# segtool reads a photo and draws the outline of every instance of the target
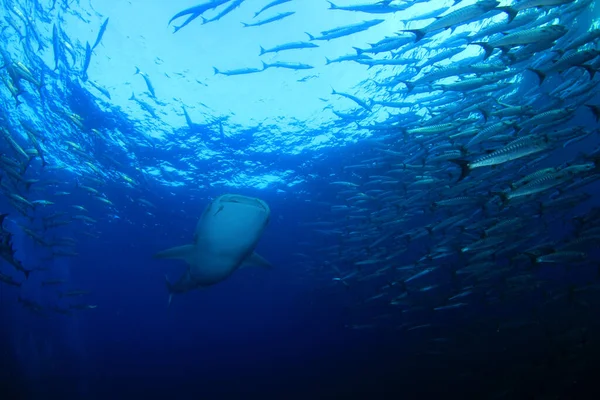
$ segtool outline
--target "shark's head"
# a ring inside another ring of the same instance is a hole
[[[256,198],[233,194],[226,194],[215,199],[206,209],[196,228],[195,237],[195,244],[201,239],[201,243],[209,247],[215,252],[226,252],[243,247],[254,247],[270,220],[270,209],[264,201]]]

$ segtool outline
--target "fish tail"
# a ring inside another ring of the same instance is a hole
[[[506,56],[509,52],[511,49],[511,47],[509,46],[502,46],[500,47],[499,47],[501,51],[503,56]]]
[[[543,216],[545,211],[543,202],[540,201],[538,205],[539,209],[538,210],[538,217],[542,217]]]
[[[439,205],[438,206],[438,202],[435,201],[430,204],[429,209],[430,212],[435,212],[437,209]],[[428,231],[430,235],[432,233]]]
[[[260,51],[259,55],[264,55],[266,53],[265,49],[261,46],[260,47]]]
[[[507,62],[511,65],[516,63],[517,62],[517,58],[514,54],[508,53],[504,55],[508,58],[509,61]]]
[[[331,60],[327,57],[325,57],[326,61],[326,65],[329,65],[331,62]]]
[[[589,65],[584,64],[580,66],[583,68],[587,71],[589,75],[591,80],[593,80],[596,72],[596,69]]]
[[[403,143],[407,143],[408,139],[409,139],[407,129],[403,127],[399,127],[400,132],[402,135],[402,139]],[[407,189],[405,188],[404,188],[406,193]]]
[[[359,55],[363,54],[364,50],[360,48],[356,47],[353,46],[353,47],[356,51],[358,55]]]
[[[264,70],[268,68],[269,68],[269,64],[268,64],[263,61],[262,60],[263,70]]]
[[[499,10],[506,13],[508,17],[508,23],[512,22],[515,17],[517,16],[518,12],[518,11],[508,6],[504,6],[506,7],[497,7],[496,10]]]
[[[419,42],[422,38],[423,39],[426,34],[426,32],[421,29],[415,29],[411,30],[402,30],[402,32],[407,32],[412,33],[416,36],[415,41],[415,42]]]
[[[44,72],[41,72],[40,74],[40,78],[39,82],[36,86],[39,92],[45,85],[45,76]]]
[[[587,107],[591,110],[595,117],[597,123],[598,122],[600,121],[600,106],[586,104],[586,108]]]
[[[244,28],[245,27],[249,27],[250,25],[246,23],[242,22],[241,22]]]
[[[330,6],[329,9],[336,9],[339,7],[333,3],[332,2],[328,0],[327,2],[328,2]]]
[[[528,252],[524,252],[523,254],[527,256],[530,260],[533,266],[534,265],[538,264],[537,256],[535,254]]]
[[[509,201],[508,193],[500,191],[501,192],[492,192],[493,195],[497,195],[501,199],[502,207],[505,207]]]
[[[489,218],[490,216],[490,215],[487,203],[486,202],[482,202],[480,205],[482,213],[485,218]],[[485,235],[485,232],[484,233]]]
[[[309,40],[315,40],[315,37],[309,33],[308,32],[304,32],[309,36]]]
[[[131,100],[135,100],[135,96],[133,91],[132,94],[130,98],[128,99]]]
[[[544,81],[546,77],[546,74],[542,71],[538,69],[530,68],[526,68],[530,71],[536,74],[539,80],[539,84],[541,85]]]
[[[136,74],[140,74],[141,71],[140,70],[137,66],[135,67],[136,71],[134,74],[135,75]]]
[[[484,122],[488,123],[487,122],[489,118],[489,114],[488,111],[487,111],[482,108],[478,108],[478,111],[481,113],[484,120]]]
[[[459,182],[469,175],[470,171],[469,163],[467,160],[461,159],[451,159],[449,161],[457,165],[461,168],[461,174],[458,179]]]
[[[414,89],[416,85],[411,82],[407,81],[401,81],[407,88],[408,93],[412,92]]]
[[[469,44],[477,45],[483,48],[484,52],[485,52],[484,59],[485,60],[491,56],[494,50],[494,47],[490,45],[486,42],[473,42]]]
[[[29,167],[31,163],[35,157],[36,156],[30,156],[26,162],[26,163],[23,164],[21,168],[21,173],[24,174]]]
[[[213,67],[214,72],[214,76],[215,75],[222,73],[215,67]]]

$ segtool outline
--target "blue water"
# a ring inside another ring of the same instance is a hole
[[[358,129],[356,122],[371,127],[393,116],[411,127],[409,118],[424,118],[424,108],[376,109],[367,117],[356,103],[331,91],[350,93],[364,100],[384,92],[373,84],[408,72],[404,67],[368,67],[352,62],[325,64],[325,60],[342,56],[404,30],[427,25],[405,22],[419,14],[454,5],[452,1],[419,1],[406,11],[378,14],[333,10],[325,0],[290,0],[253,17],[269,1],[247,0],[217,21],[204,23],[198,18],[174,34],[169,19],[180,11],[196,5],[195,1],[124,1],[2,0],[3,82],[0,91],[0,126],[31,155],[34,146],[19,121],[31,121],[39,134],[47,167],[36,152],[22,179],[36,179],[29,191],[3,185],[0,211],[9,215],[3,227],[12,233],[16,258],[32,273],[28,280],[3,261],[0,270],[21,283],[20,288],[0,282],[0,397],[4,399],[120,399],[143,398],[196,399],[442,399],[593,399],[600,395],[595,379],[600,343],[597,245],[590,248],[584,266],[532,267],[535,280],[518,296],[499,290],[507,281],[469,282],[485,289],[463,309],[447,313],[420,313],[442,305],[467,284],[452,274],[466,261],[459,256],[444,260],[446,272],[428,277],[424,284],[443,286],[443,292],[414,292],[405,311],[390,306],[390,299],[370,300],[391,277],[354,282],[349,288],[336,282],[337,269],[350,273],[356,260],[341,253],[366,254],[364,246],[341,241],[347,219],[331,207],[350,204],[335,181],[365,182],[376,176],[381,149],[396,150],[402,138],[383,130]],[[169,306],[165,278],[174,283],[187,269],[182,261],[152,259],[155,252],[191,242],[197,220],[209,201],[227,192],[263,199],[271,209],[271,221],[255,250],[273,265],[272,269],[242,268],[218,285],[174,296]],[[306,35],[379,17],[385,21],[364,31],[321,42],[319,47],[258,56],[260,49],[309,39]],[[582,152],[591,153],[598,145],[598,122],[587,108],[580,106],[568,126],[582,125],[593,134],[552,156],[543,167],[574,161]],[[584,189],[592,198],[572,209],[561,209],[542,231],[546,239],[559,241],[572,233],[572,216],[590,215],[599,202],[597,181]],[[20,95],[11,95],[7,61],[23,63],[41,83],[24,82]],[[419,261],[436,244],[436,240],[414,241],[394,264],[398,267]],[[71,237],[70,256],[52,256],[49,247],[37,243],[22,227],[29,227],[49,241]],[[272,67],[262,72],[230,76],[213,72],[262,67],[262,63],[291,62],[314,66],[305,70]],[[598,24],[597,5],[567,23],[575,36]],[[90,217],[56,229],[43,229],[41,220],[55,212]],[[440,41],[465,32],[475,32],[503,17],[495,15],[435,36]],[[11,192],[32,200],[53,201],[22,215]],[[517,79],[518,93],[542,91],[533,73]],[[296,12],[282,20],[253,28],[242,25],[286,11]],[[85,70],[86,43],[92,46],[106,17],[108,25]],[[54,69],[53,25],[61,29],[59,68]],[[431,210],[424,209],[421,217],[399,227],[400,234],[425,224]],[[8,140],[1,139],[1,155],[16,159],[20,157]],[[467,46],[452,62],[483,54],[477,46]],[[562,77],[552,76],[543,88],[556,88]],[[60,294],[70,290],[86,290],[83,296],[65,297]],[[24,305],[23,298],[42,306],[39,313]],[[458,184],[456,169],[449,171],[448,185]],[[226,8],[227,4],[204,14],[210,19]],[[60,285],[42,285],[52,278],[66,281]],[[599,104],[600,98],[592,93],[586,104]],[[373,170],[343,168],[366,163]],[[142,74],[135,74],[137,67],[150,80],[155,97]],[[2,183],[11,181],[3,164]],[[572,294],[584,287],[594,288],[582,295]],[[109,98],[89,82],[109,91]],[[427,58],[420,48],[412,56]],[[403,244],[390,244],[390,253]]]

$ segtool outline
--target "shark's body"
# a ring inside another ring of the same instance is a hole
[[[267,204],[259,199],[240,195],[226,194],[217,198],[208,205],[197,224],[192,244],[172,248],[155,254],[155,258],[168,259],[181,259],[186,261],[189,266],[187,270],[177,283],[171,284],[167,279],[167,286],[170,295],[169,302],[173,293],[183,293],[194,289],[213,285],[226,279],[236,270],[245,264],[251,264],[269,267],[269,263],[256,254],[254,250],[260,238],[270,219],[270,210]]]

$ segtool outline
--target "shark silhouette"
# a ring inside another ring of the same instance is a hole
[[[269,222],[270,216],[270,209],[265,202],[257,198],[233,194],[225,194],[212,201],[206,208],[197,224],[194,235],[193,243],[168,249],[155,254],[153,258],[164,259],[180,259],[187,262],[188,268],[182,277],[175,283],[171,283],[166,279],[167,288],[169,292],[169,305],[173,294],[186,292],[195,289],[210,286],[225,280],[236,270],[242,266],[249,265],[255,265],[269,268],[271,265],[254,251],[256,246]]]

